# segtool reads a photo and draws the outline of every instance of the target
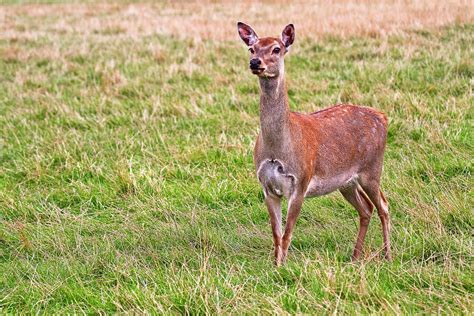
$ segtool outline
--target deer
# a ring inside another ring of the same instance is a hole
[[[285,82],[284,59],[295,39],[295,29],[293,24],[288,24],[283,30],[280,37],[258,37],[252,27],[239,21],[237,27],[239,36],[247,46],[250,53],[249,67],[252,74],[258,76],[260,88],[260,130],[255,143],[253,159],[258,180],[262,186],[265,204],[269,214],[274,246],[274,263],[278,266],[285,264],[294,228],[305,198],[322,196],[338,190],[347,201],[355,208],[359,216],[359,229],[351,259],[356,262],[360,259],[369,223],[375,207],[381,222],[383,237],[383,253],[386,260],[391,260],[390,241],[390,221],[387,201],[380,187],[388,125],[387,117],[384,113],[369,107],[349,104],[339,104],[308,114],[290,111],[287,89]],[[288,202],[285,229],[282,233],[282,211],[281,204],[284,197]]]

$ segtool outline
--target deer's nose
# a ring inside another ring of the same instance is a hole
[[[258,58],[254,58],[250,60],[250,68],[253,69],[258,69],[261,64],[261,60]]]

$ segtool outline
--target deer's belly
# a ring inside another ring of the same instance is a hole
[[[339,189],[352,185],[357,179],[357,174],[352,172],[347,172],[339,175],[328,178],[322,178],[315,176],[312,178],[309,184],[305,193],[305,197],[310,197],[321,196],[332,192]]]
[[[296,179],[294,175],[288,173],[284,165],[280,160],[274,159],[268,159],[261,162],[261,163],[257,171],[257,176],[263,188],[265,195],[271,195],[279,197],[285,196],[286,198],[290,197],[294,190],[295,184]]]

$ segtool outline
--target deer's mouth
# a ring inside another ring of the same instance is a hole
[[[262,74],[265,70],[265,68],[250,68],[251,72],[254,74]]]

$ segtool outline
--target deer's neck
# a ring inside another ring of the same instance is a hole
[[[260,78],[260,86],[261,90],[260,103],[260,118],[261,130],[264,146],[272,150],[278,150],[283,148],[289,139],[289,105],[287,91],[283,73],[281,75],[275,78]]]

